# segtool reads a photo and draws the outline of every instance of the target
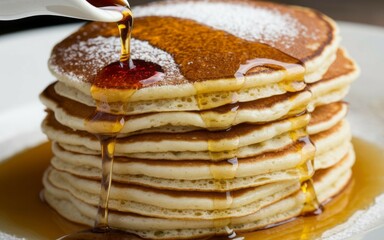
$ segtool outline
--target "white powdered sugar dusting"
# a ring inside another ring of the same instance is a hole
[[[102,67],[119,59],[120,44],[118,39],[114,37],[107,38],[103,37],[90,38],[86,41],[80,41],[73,44],[66,48],[58,48],[56,53],[50,56],[50,69],[61,75],[65,75],[72,80],[86,81],[86,76],[95,75]],[[62,69],[61,64],[56,64],[56,57],[65,62],[66,69]],[[74,72],[75,70],[81,72]]]
[[[9,235],[5,233],[0,232],[0,240],[25,240],[25,238],[19,238]]]
[[[172,2],[166,5],[160,4],[133,8],[133,13],[135,17],[148,16],[168,16],[194,20],[200,23],[205,24],[219,30],[223,30],[236,36],[251,41],[257,41],[269,44],[273,46],[278,41],[283,44],[288,48],[292,45],[295,39],[306,32],[306,27],[301,24],[294,18],[290,15],[286,13],[284,14],[275,9],[250,6],[246,4],[202,1],[196,2],[191,1],[187,2]]]
[[[87,77],[96,75],[101,68],[111,63],[119,60],[119,55],[121,46],[119,37],[103,37],[99,36],[99,37],[89,39],[85,41],[80,41],[67,48],[61,48],[57,54],[60,58],[64,60],[69,67],[82,72],[80,73],[62,69],[59,65],[51,64],[51,68],[56,72],[61,74],[66,75],[72,79],[77,79],[81,81],[87,80]],[[154,47],[147,42],[135,39],[131,39],[131,55],[132,59],[139,59],[159,64],[163,68],[165,75],[165,79],[171,79],[178,81],[184,79],[179,70],[173,58],[169,53]],[[52,55],[51,61],[55,59],[56,55]],[[157,83],[158,85],[162,83]]]

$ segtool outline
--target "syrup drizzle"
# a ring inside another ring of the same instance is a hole
[[[112,180],[112,170],[113,164],[114,154],[116,139],[116,135],[107,136],[109,135],[98,135],[101,147],[102,163],[102,175],[100,197],[98,210],[97,217],[95,223],[95,229],[107,230],[109,228],[108,221],[108,202],[110,191]]]
[[[302,145],[300,151],[302,156],[301,157],[304,161],[304,163],[296,167],[300,173],[301,190],[305,196],[305,204],[302,210],[302,215],[306,216],[307,215],[317,215],[322,213],[323,209],[322,205],[319,203],[314,187],[312,178],[315,172],[314,166],[314,162],[316,150],[315,145],[311,141],[309,137],[308,132],[307,135],[298,139],[298,140]]]

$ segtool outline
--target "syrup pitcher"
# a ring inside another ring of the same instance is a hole
[[[0,0],[0,20],[11,20],[38,15],[52,15],[69,17],[82,19],[95,21],[112,22],[116,22],[122,19],[123,15],[117,6],[116,7],[111,4],[111,7],[96,7],[88,2],[94,2],[96,1],[78,0]],[[119,0],[125,3],[128,5],[127,0]]]

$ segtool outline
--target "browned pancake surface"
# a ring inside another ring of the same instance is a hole
[[[140,40],[147,41],[152,45],[167,52],[173,56],[182,74],[187,79],[173,78],[155,83],[159,85],[174,85],[197,81],[233,77],[239,66],[249,60],[260,58],[274,59],[282,62],[293,63],[307,62],[319,56],[327,45],[334,40],[334,28],[328,19],[321,14],[313,10],[286,6],[272,3],[242,1],[240,3],[255,7],[267,8],[278,11],[282,14],[289,14],[298,21],[306,32],[295,39],[294,44],[288,47],[276,40],[275,48],[255,42],[249,41],[236,37],[230,33],[207,26],[191,20],[171,17],[160,17],[152,16],[136,18],[133,37]],[[109,58],[104,58],[103,54],[112,54],[102,52],[104,46],[87,43],[86,40],[100,36],[109,37],[118,35],[115,24],[101,23],[91,23],[86,25],[56,46],[53,50],[50,64],[59,67],[61,72],[73,75],[85,82],[92,82],[96,72],[100,71],[100,66],[105,66],[111,62],[102,62]],[[63,55],[63,51],[81,42],[81,47],[72,54],[77,55],[68,62]],[[97,66],[88,63],[83,59],[90,54],[95,55],[101,63]],[[266,71],[266,68],[260,68],[255,71]]]

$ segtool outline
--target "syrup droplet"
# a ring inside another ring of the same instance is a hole
[[[132,60],[129,64],[124,62],[115,62],[103,68],[98,74],[95,79],[92,83],[95,87],[111,89],[132,89],[137,90],[144,86],[155,82],[161,80],[161,76],[163,71],[161,66],[151,62],[147,62],[143,60]]]

